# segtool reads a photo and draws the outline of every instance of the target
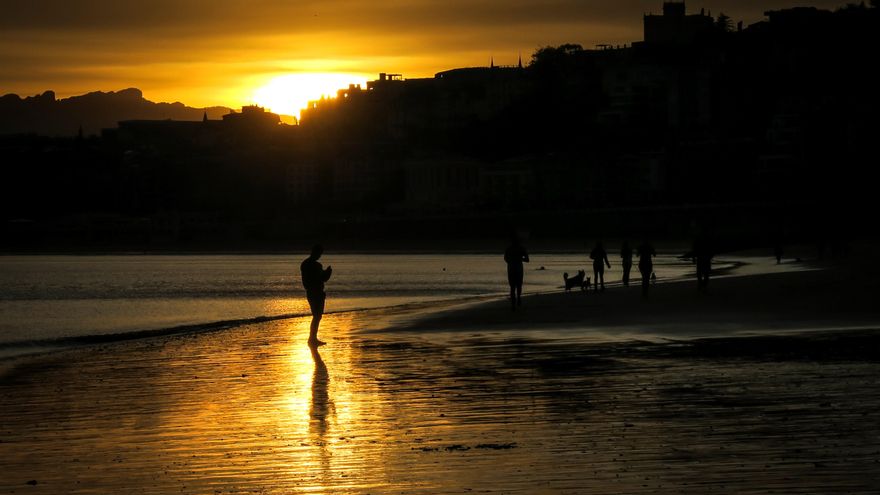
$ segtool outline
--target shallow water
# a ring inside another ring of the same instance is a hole
[[[203,325],[215,322],[309,313],[299,279],[299,263],[305,255],[142,256],[0,256],[0,347],[67,338]],[[501,255],[392,255],[326,254],[321,262],[334,268],[333,278],[327,285],[328,298],[327,311],[332,312],[500,294],[507,290],[505,265]],[[589,266],[585,254],[534,254],[526,267],[525,294],[561,288],[563,271],[572,274]],[[691,264],[671,256],[658,256],[654,269],[661,280],[679,277],[694,271]],[[606,280],[613,285],[622,276],[617,257],[611,257],[613,269],[606,271]]]
[[[330,343],[314,356],[305,345],[307,318],[240,327],[221,332],[150,339],[40,356],[0,371],[0,489],[4,492],[190,494],[356,493],[360,494],[471,493],[876,493],[880,388],[877,363],[860,359],[821,361],[798,359],[787,345],[783,358],[768,359],[760,342],[742,355],[713,359],[679,345],[593,344],[577,339],[532,338],[516,333],[471,333],[448,338],[437,334],[364,335],[356,331],[376,310],[327,316],[321,334]]]

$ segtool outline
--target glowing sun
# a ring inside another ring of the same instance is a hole
[[[313,73],[309,72],[280,75],[271,79],[264,85],[253,92],[252,99],[255,103],[275,113],[294,116],[298,118],[301,110],[307,107],[309,101],[318,100],[323,96],[335,97],[337,90],[346,88],[351,84],[360,84],[365,87],[367,80],[366,76],[358,74],[334,73]]]

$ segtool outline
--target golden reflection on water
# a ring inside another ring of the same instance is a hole
[[[267,315],[307,314],[309,311],[308,303],[303,296],[298,298],[279,298],[267,299],[263,304],[260,314]]]
[[[809,363],[758,363],[765,368],[758,376],[790,374],[805,385],[801,388],[779,380],[756,380],[754,370],[738,361],[701,361],[640,354],[628,347],[623,359],[606,347],[525,338],[527,334],[442,336],[361,332],[376,319],[367,313],[327,315],[318,335],[329,344],[314,352],[306,346],[309,317],[188,336],[145,340],[51,356],[0,379],[0,492],[19,492],[26,481],[34,479],[43,493],[267,493],[395,493],[460,493],[492,490],[505,493],[690,493],[696,467],[712,492],[750,492],[754,481],[805,480],[791,490],[803,494],[823,485],[810,477],[816,457],[836,467],[850,493],[877,486],[873,455],[845,465],[834,464],[839,449],[816,453],[814,446],[833,443],[862,449],[865,438],[877,438],[877,365],[858,362],[841,370],[863,393],[857,396],[843,392],[837,379]],[[767,407],[806,411],[781,425],[786,436],[765,433]],[[817,395],[835,403],[834,409],[815,404]],[[731,471],[730,450],[735,449],[740,469]]]
[[[325,492],[324,482],[342,474],[347,478],[358,479],[358,462],[353,462],[352,456],[357,454],[349,443],[349,432],[369,429],[361,415],[362,408],[356,395],[348,380],[339,379],[350,371],[356,349],[349,345],[341,346],[328,346],[312,349],[305,345],[311,319],[303,317],[290,326],[291,339],[288,343],[288,370],[276,378],[283,381],[287,376],[291,384],[282,388],[288,391],[284,400],[287,412],[294,421],[280,421],[290,428],[283,436],[298,440],[303,450],[296,453],[289,464],[293,469],[313,482],[299,486],[305,492]],[[332,340],[334,336],[351,332],[351,318],[344,315],[325,319],[319,335],[326,340]],[[327,362],[322,355],[322,351],[328,358]]]
[[[327,444],[328,424],[334,411],[334,406],[329,395],[329,376],[327,368],[317,349],[312,349],[311,354],[314,360],[314,370],[312,378],[311,397],[309,412],[309,435],[313,449],[316,449],[318,461],[322,474],[326,476],[330,474],[330,457]]]

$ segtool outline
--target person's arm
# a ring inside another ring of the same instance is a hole
[[[332,266],[328,266],[322,273],[323,279],[325,282],[329,280],[332,274]]]
[[[523,248],[522,255],[522,261],[524,262],[528,262],[530,261],[528,253]]]
[[[301,266],[301,277],[303,286],[308,290],[312,286],[313,280],[313,271],[309,265],[305,261]]]
[[[609,270],[611,267],[611,266],[606,253],[604,256],[604,260],[607,267]]]

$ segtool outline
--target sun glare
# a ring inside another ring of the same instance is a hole
[[[323,96],[335,97],[337,90],[345,88],[352,84],[366,85],[367,77],[363,75],[342,73],[297,73],[277,76],[255,91],[252,96],[253,102],[275,113],[294,116],[299,118],[301,110],[308,106],[308,102],[319,99]]]

